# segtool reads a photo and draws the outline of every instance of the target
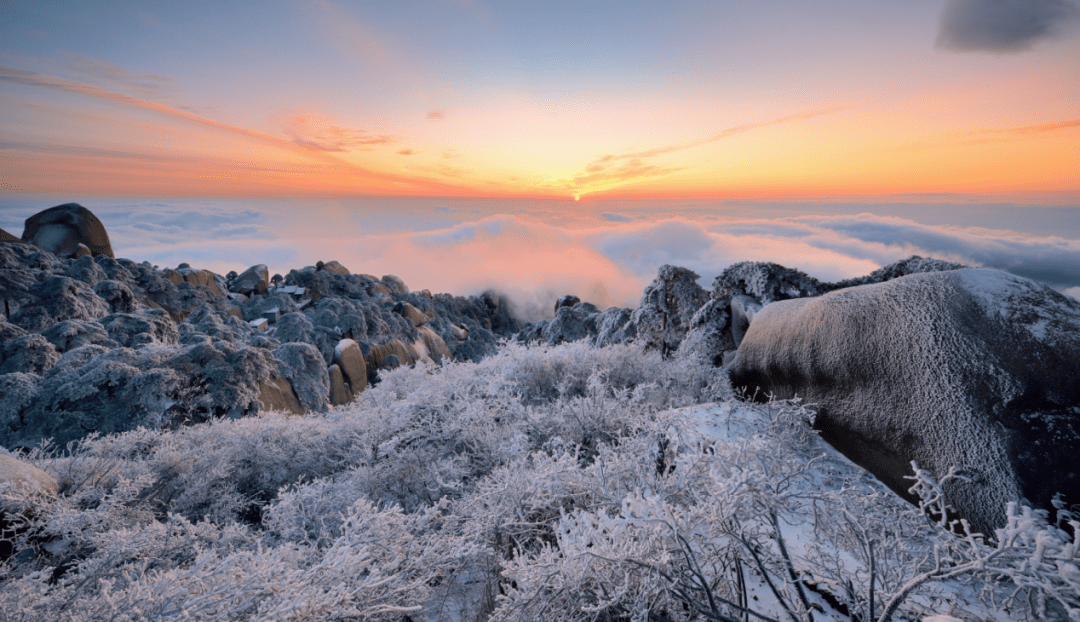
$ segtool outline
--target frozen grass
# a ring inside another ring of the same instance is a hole
[[[955,537],[947,526],[933,523],[823,445],[805,423],[810,414],[796,404],[749,405],[734,401],[727,383],[714,369],[626,346],[599,348],[573,343],[551,348],[511,345],[481,362],[396,370],[349,407],[300,418],[271,412],[258,417],[215,421],[171,431],[140,430],[32,453],[28,460],[59,478],[61,495],[36,502],[20,519],[15,555],[0,567],[0,620],[643,620],[884,620],[978,608],[996,619],[1063,618],[1080,605],[1076,522],[1048,525],[1044,517],[1018,507],[997,545]],[[921,478],[927,503],[934,503],[935,481]]]

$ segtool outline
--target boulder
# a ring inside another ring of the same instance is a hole
[[[412,345],[418,354],[418,359],[427,360],[437,363],[451,360],[452,354],[445,342],[434,330],[427,326],[423,326],[418,329],[419,337]]]
[[[402,294],[409,294],[409,289],[401,278],[393,275],[384,275],[381,280],[393,293]]]
[[[163,272],[163,277],[172,283],[177,286],[185,282],[200,287],[205,287],[211,291],[215,295],[221,296],[226,295],[220,288],[214,274],[206,270],[198,270],[184,267],[177,270],[167,269]]]
[[[0,243],[24,243],[21,239],[6,231],[0,228]]]
[[[88,248],[93,256],[102,255],[115,258],[106,229],[98,218],[88,209],[76,203],[69,203],[47,209],[26,219],[22,240],[60,257],[76,256],[80,243]]]
[[[426,314],[413,305],[407,302],[398,301],[393,308],[394,312],[411,321],[415,327],[420,327],[427,323],[431,318]]]
[[[57,493],[58,488],[56,479],[41,469],[8,455],[0,453],[0,511],[17,511],[21,508],[9,507],[9,503],[4,497],[5,493],[12,492],[27,496],[38,495],[53,495]]]
[[[302,408],[306,411],[324,411],[329,403],[330,388],[327,367],[322,355],[314,346],[306,343],[285,343],[272,352],[279,363],[279,371],[291,384]]]
[[[366,362],[360,346],[353,339],[342,339],[335,348],[333,362],[341,371],[344,379],[348,384],[353,398],[357,396],[366,388],[368,383]]]
[[[762,308],[762,304],[752,297],[740,294],[732,297],[730,304],[732,338],[736,347],[740,344],[754,317]]]
[[[249,295],[253,294],[262,295],[267,293],[270,278],[267,265],[259,264],[249,268],[239,275],[233,281],[229,283],[229,290],[234,293]]]
[[[341,368],[337,365],[331,365],[328,369],[328,376],[330,389],[329,398],[330,404],[336,406],[343,405],[351,402],[353,398],[351,390],[347,386]]]
[[[907,494],[912,460],[940,479],[954,466],[968,479],[944,486],[948,500],[977,530],[987,533],[1004,524],[1006,503],[1021,500],[1049,510],[1053,494],[1062,493],[1067,503],[1080,503],[1080,342],[1080,302],[1036,282],[995,270],[968,269],[915,274],[834,292],[819,297],[772,302],[757,312],[730,367],[733,386],[782,398],[798,397],[817,408],[816,425],[826,440],[901,494]]]
[[[317,269],[319,270],[333,274],[346,275],[350,274],[349,270],[337,261],[336,260],[332,260],[323,264]]]
[[[305,413],[291,384],[286,378],[279,376],[273,376],[259,385],[259,393],[258,398],[265,410],[289,412],[300,415]]]

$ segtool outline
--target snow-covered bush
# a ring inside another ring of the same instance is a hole
[[[624,346],[600,348],[572,342],[552,348],[510,345],[481,362],[396,368],[349,406],[301,417],[273,412],[158,431],[142,429],[34,450],[24,458],[57,478],[61,494],[11,506],[34,508],[23,515],[6,517],[16,553],[0,563],[0,620],[586,620],[888,620],[974,608],[990,620],[1080,617],[1077,522],[1063,507],[1056,525],[1026,508],[1010,509],[1010,525],[989,540],[955,536],[955,525],[935,523],[824,445],[805,423],[812,414],[795,403],[745,404],[732,400],[726,380],[708,365]],[[916,485],[929,509],[941,516],[939,484],[921,473]]]

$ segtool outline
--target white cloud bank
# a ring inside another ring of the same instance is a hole
[[[224,273],[265,262],[276,273],[336,258],[353,272],[400,276],[412,288],[466,295],[493,288],[514,299],[520,315],[531,319],[550,314],[554,298],[570,292],[599,306],[635,306],[642,290],[665,262],[689,268],[701,274],[704,287],[728,265],[741,261],[772,261],[829,281],[864,275],[879,267],[914,254],[1002,269],[1047,283],[1080,299],[1080,240],[975,227],[931,226],[905,218],[867,214],[791,216],[788,211],[752,218],[727,217],[721,212],[706,214],[635,214],[635,218],[612,218],[609,212],[578,218],[508,202],[499,209],[452,209],[430,200],[357,209],[357,201],[237,200],[82,201],[105,223],[117,255],[170,267],[182,262]],[[19,235],[23,218],[55,204],[41,201],[0,207],[0,227]]]

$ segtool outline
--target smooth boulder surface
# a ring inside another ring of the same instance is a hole
[[[730,369],[733,386],[785,398],[799,397],[819,411],[815,423],[826,440],[901,494],[906,493],[912,460],[939,478],[954,466],[971,481],[954,481],[945,487],[949,502],[980,531],[988,534],[1004,523],[1006,503],[1024,499],[1037,507],[1050,508],[1053,495],[1061,492],[1068,503],[1080,503],[1080,325],[1080,303],[1040,283],[995,270],[967,269],[909,275],[884,282],[835,291],[818,297],[778,301],[764,306],[753,319]]]
[[[76,203],[68,203],[44,210],[26,219],[22,240],[60,257],[71,257],[79,255],[79,245],[87,247],[93,256],[102,255],[115,258],[106,229],[99,219],[88,209]]]

